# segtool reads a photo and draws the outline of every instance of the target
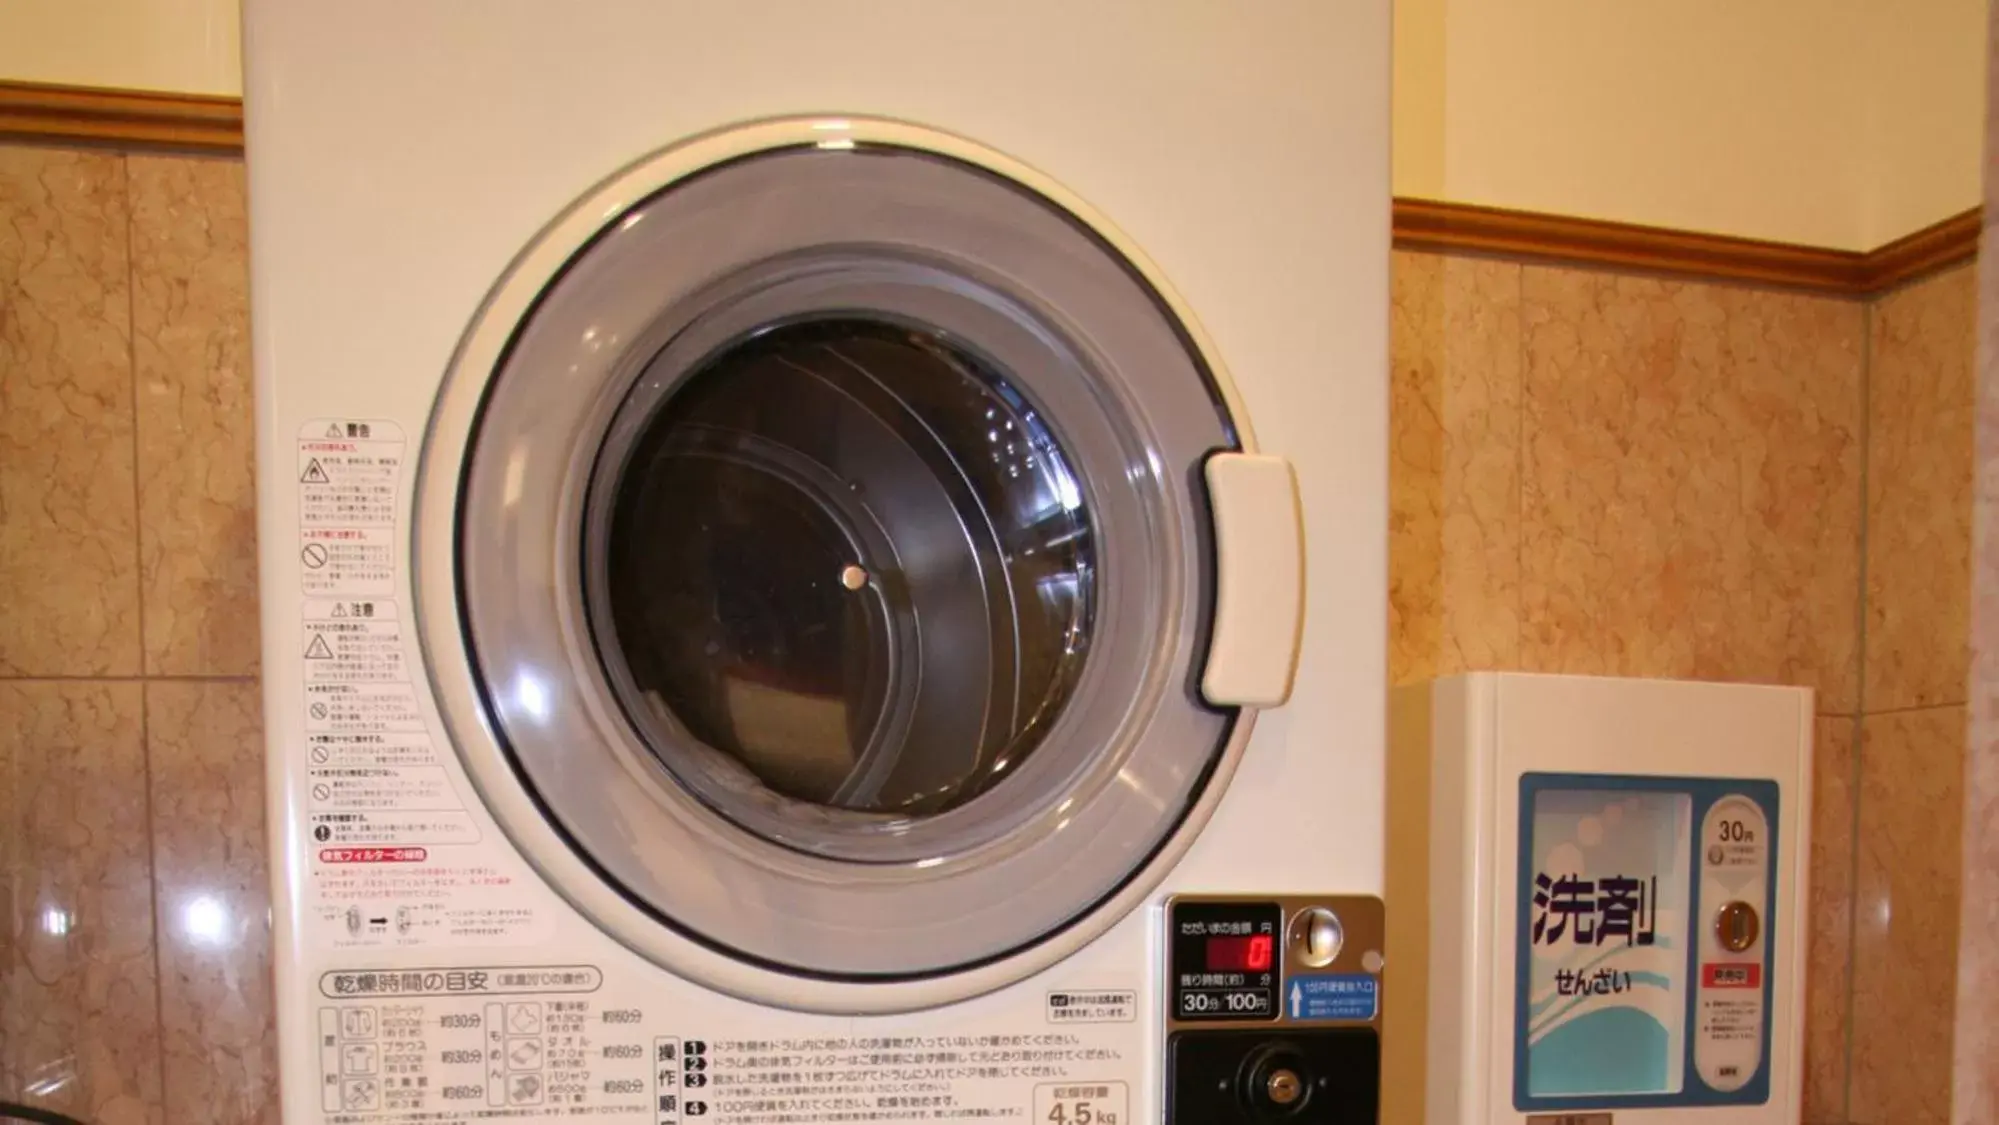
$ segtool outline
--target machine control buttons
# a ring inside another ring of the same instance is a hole
[[[1383,907],[1379,897],[1320,893],[1264,896],[1175,896],[1164,910],[1167,998],[1163,1013],[1168,1028],[1378,1022],[1385,926]]]
[[[1313,907],[1296,912],[1291,921],[1287,936],[1292,962],[1310,968],[1322,968],[1332,964],[1342,950],[1345,938],[1344,929],[1337,915],[1325,907]]]
[[[1760,935],[1760,918],[1754,906],[1742,901],[1730,901],[1718,909],[1714,923],[1717,942],[1730,953],[1742,953],[1754,946]]]
[[[1379,897],[1323,893],[1261,896],[1183,896],[1170,899],[1164,912],[1167,984],[1164,1125],[1378,1125],[1380,1091],[1381,955],[1385,932],[1385,914]]]

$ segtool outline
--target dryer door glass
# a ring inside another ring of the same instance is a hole
[[[592,492],[606,540],[586,545],[603,563],[585,575],[606,618],[597,624],[625,708],[667,768],[724,814],[755,830],[762,816],[734,796],[753,782],[822,811],[921,816],[961,805],[992,787],[1037,746],[1074,691],[1087,649],[1094,578],[1089,518],[1067,458],[1034,407],[985,359],[941,333],[883,320],[847,316],[785,323],[726,346],[691,372],[622,450],[606,448]]]
[[[1179,831],[1214,770],[1234,718],[1196,697],[1212,584],[1208,517],[1198,483],[1204,458],[1236,444],[1227,411],[1176,320],[1135,269],[1076,217],[1009,179],[927,152],[865,145],[774,150],[713,167],[615,211],[539,293],[487,380],[459,487],[455,564],[462,635],[486,708],[462,753],[491,743],[588,869],[663,930],[789,972],[841,977],[924,977],[989,962],[1064,931],[1135,878]]]

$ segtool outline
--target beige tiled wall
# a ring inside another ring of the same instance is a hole
[[[278,1121],[272,1056],[256,641],[256,605],[242,173],[239,162],[0,145],[0,882],[0,1098],[26,1099],[102,1125],[242,1125]]]
[[[1964,703],[1967,677],[1976,269],[1962,267],[1879,298],[1870,311],[1870,437],[1868,499],[1866,709],[1881,712]]]
[[[1391,363],[1391,456],[1390,677],[1398,684],[1469,668],[1513,668],[1520,663],[1521,467],[1521,266],[1501,261],[1397,253],[1392,270]]]
[[[1797,682],[1820,692],[1806,1107],[1810,1119],[1899,1125],[1941,1121],[1940,1032],[1911,999],[1949,986],[1956,900],[1950,774],[1961,754],[1968,501],[1970,270],[1957,270],[1867,305],[1833,299],[1430,254],[1397,254],[1394,265],[1390,670],[1398,682],[1475,667]],[[258,709],[254,526],[241,167],[237,162],[0,146],[0,589],[0,865],[0,1096],[29,1096],[107,1125],[223,1125],[275,1121]]]
[[[1960,704],[1865,716],[1861,744],[1856,860],[1852,909],[1850,1118],[1865,1125],[1945,1125],[1949,1118],[1953,1027],[1949,1000],[1955,990],[1964,710]]]
[[[1999,257],[1982,261],[1975,319],[1979,336],[1974,415],[1975,466],[1969,682],[1967,688],[1968,736],[1966,749],[1959,950],[1953,1108],[1954,1125],[1985,1125],[1999,1119]],[[1999,246],[1999,4],[1990,7],[1986,53],[1988,92],[1983,246]]]
[[[1953,1034],[1949,998],[1955,989],[1966,714],[1976,269],[1967,265],[1880,298],[1870,310],[1869,448],[1864,710],[1858,778],[1852,945],[1850,1115],[1863,1124],[1943,1125],[1949,1120]]]
[[[1821,709],[1834,714],[1853,707],[1855,540],[1858,524],[1861,338],[1856,307],[1824,298],[1530,266],[1523,270],[1522,576],[1523,665],[1534,670],[1795,683],[1815,687]]]
[[[1867,303],[1781,291],[1404,252],[1393,265],[1393,413],[1391,527],[1391,674],[1398,683],[1477,667],[1811,685],[1818,692],[1805,1119],[1871,1125],[1942,1125],[1948,1096],[1950,1032],[1933,999],[1951,988],[1956,940],[1955,775],[1961,752],[1969,507],[1971,267],[1962,267]]]
[[[1864,308],[1848,301],[1483,260],[1398,252],[1394,262],[1391,564],[1392,676],[1398,683],[1475,667],[1801,683],[1815,687],[1826,713],[1852,714],[1856,696]]]

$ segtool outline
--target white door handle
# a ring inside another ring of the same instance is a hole
[[[1295,475],[1288,460],[1274,456],[1222,453],[1209,458],[1204,469],[1214,521],[1216,571],[1214,616],[1209,649],[1201,683],[1204,698],[1211,704],[1268,707],[1284,704],[1291,691],[1302,629],[1303,587],[1303,534]]]

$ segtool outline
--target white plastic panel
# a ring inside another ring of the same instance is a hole
[[[1748,1105],[1626,1105],[1613,1110],[1617,1125],[1787,1125],[1797,1120],[1801,1079],[1803,966],[1809,923],[1805,861],[1811,792],[1812,692],[1798,688],[1479,672],[1397,690],[1397,751],[1430,756],[1426,771],[1401,771],[1403,791],[1390,793],[1395,816],[1407,815],[1428,798],[1427,856],[1413,856],[1405,841],[1392,856],[1388,910],[1425,913],[1428,956],[1396,959],[1413,945],[1391,941],[1390,961],[1401,967],[1402,986],[1427,992],[1419,1029],[1407,1021],[1387,1046],[1392,1064],[1406,1074],[1411,1050],[1422,1053],[1427,1071],[1422,1109],[1404,1103],[1404,1117],[1430,1125],[1519,1125],[1556,1110],[1514,1108],[1516,955],[1530,888],[1519,887],[1523,776],[1578,775],[1590,789],[1603,777],[1688,791],[1775,786],[1775,910],[1766,939],[1775,947],[1767,1102]],[[1717,893],[1702,894],[1698,930],[1708,929]],[[1730,884],[1730,896],[1762,897],[1755,886]],[[1588,1118],[1591,1107],[1577,1104],[1572,1111]],[[1702,866],[1714,863],[1703,840]]]

